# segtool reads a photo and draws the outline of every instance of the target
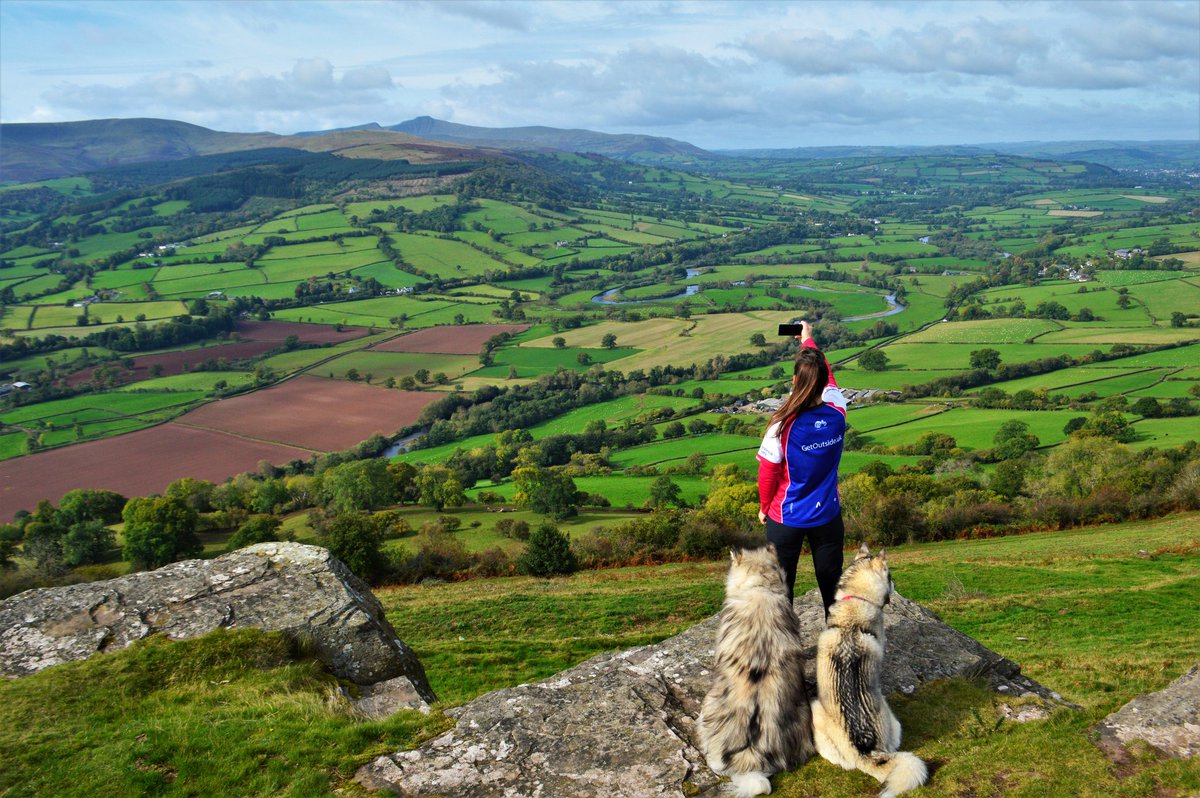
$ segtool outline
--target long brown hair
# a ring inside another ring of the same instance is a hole
[[[828,383],[829,369],[825,358],[819,350],[809,347],[805,347],[800,350],[795,360],[792,391],[782,405],[771,417],[771,423],[778,423],[777,436],[782,438],[784,428],[789,420],[801,412],[823,404],[822,393]]]

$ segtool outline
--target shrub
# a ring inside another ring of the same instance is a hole
[[[728,519],[703,512],[699,512],[686,515],[675,549],[686,558],[716,558],[731,548],[746,547],[752,546],[760,542],[760,533],[756,530],[750,531],[743,526]]]
[[[356,575],[370,583],[375,583],[385,575],[388,569],[388,562],[382,551],[383,535],[383,525],[367,512],[346,512],[317,525],[321,542]]]
[[[527,540],[530,535],[530,525],[526,521],[519,519],[505,518],[497,522],[495,526],[495,531],[502,536],[519,540]]]
[[[260,515],[252,518],[240,526],[228,542],[226,547],[228,551],[232,551],[260,543],[275,541],[279,539],[277,534],[282,522],[276,517],[268,515]]]
[[[577,556],[571,551],[569,537],[552,524],[547,523],[541,525],[531,533],[524,552],[517,561],[518,570],[524,574],[538,576],[568,575],[578,570]]]
[[[436,524],[426,524],[415,540],[416,553],[396,565],[396,576],[401,582],[415,583],[430,579],[445,579],[464,573],[471,567],[473,560],[462,541]]]
[[[470,572],[473,576],[484,577],[490,577],[511,576],[515,571],[515,565],[503,550],[495,547],[486,550],[476,555],[474,563],[471,567]]]

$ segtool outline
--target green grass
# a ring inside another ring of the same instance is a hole
[[[280,634],[242,628],[180,643],[158,636],[115,655],[62,665],[0,687],[4,696],[0,713],[0,749],[6,765],[0,772],[0,792],[7,796],[117,796],[162,795],[327,796],[348,783],[357,764],[445,726],[442,716],[404,712],[380,722],[363,722],[330,701],[338,686],[314,660],[296,656],[295,647]]]
[[[427,272],[448,278],[482,275],[486,271],[506,272],[508,267],[465,244],[455,241],[436,238],[432,236],[398,233],[392,236],[394,245],[408,263]]]
[[[1136,695],[1162,688],[1200,658],[1200,624],[1191,609],[1200,599],[1195,573],[1200,515],[1193,513],[1150,521],[983,540],[905,546],[888,552],[898,591],[935,611],[945,622],[1022,665],[1022,672],[1083,707],[1028,724],[998,722],[1001,697],[962,679],[925,685],[912,696],[891,698],[905,729],[905,747],[936,766],[921,796],[1129,796],[1191,793],[1200,787],[1197,762],[1141,756],[1118,772],[1091,743],[1090,727]],[[326,795],[355,788],[347,783],[356,767],[381,753],[413,747],[449,726],[444,717],[403,713],[383,722],[358,721],[329,699],[335,683],[277,635],[239,629],[181,643],[156,638],[122,651],[48,669],[31,677],[0,683],[0,791],[7,795]],[[376,591],[399,635],[416,651],[444,705],[458,705],[485,692],[547,677],[599,653],[657,642],[715,613],[721,604],[724,563],[714,562],[605,570],[551,580],[523,577],[382,589]],[[817,760],[774,779],[774,794],[785,798],[874,794],[876,782]],[[813,588],[811,569],[803,562],[796,589]]]

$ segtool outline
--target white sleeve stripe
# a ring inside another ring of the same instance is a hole
[[[827,387],[824,391],[822,397],[823,401],[836,409],[844,415],[846,415],[847,407],[847,401],[841,391],[835,387]]]
[[[764,460],[773,463],[779,463],[783,461],[783,454],[780,440],[777,434],[778,430],[778,423],[769,425],[757,455]]]

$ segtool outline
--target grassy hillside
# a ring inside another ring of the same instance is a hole
[[[1139,754],[1118,772],[1092,745],[1090,727],[1138,694],[1162,688],[1200,658],[1200,625],[1193,610],[1200,598],[1196,569],[1200,553],[1199,516],[1193,513],[1155,521],[997,539],[909,546],[890,553],[898,590],[935,610],[945,621],[1019,663],[1026,674],[1082,706],[1082,712],[1061,710],[1047,720],[1020,725],[1001,720],[998,697],[964,680],[931,684],[893,704],[905,728],[905,746],[932,763],[933,777],[920,796],[1110,796],[1189,795],[1200,789],[1200,763]],[[448,727],[448,719],[404,713],[381,723],[356,720],[333,699],[336,684],[300,652],[275,635],[239,630],[179,644],[158,640],[0,685],[0,794],[7,796],[262,795],[317,796],[360,793],[350,779],[356,767],[382,752],[410,747]],[[518,578],[378,590],[396,630],[420,655],[444,709],[494,689],[545,677],[601,652],[654,642],[688,627],[719,609],[723,563],[697,563],[583,573],[557,580]],[[870,796],[878,790],[875,781],[817,760],[775,779],[775,795],[791,798],[815,795]],[[812,587],[811,574],[802,566],[798,590]]]

